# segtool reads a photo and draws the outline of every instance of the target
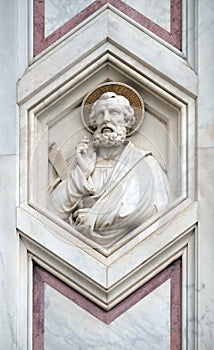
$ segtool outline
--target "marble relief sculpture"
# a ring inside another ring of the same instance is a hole
[[[52,209],[58,217],[70,223],[76,230],[95,241],[104,247],[110,246],[144,222],[154,214],[164,208],[169,201],[168,181],[165,173],[150,152],[136,148],[136,146],[126,138],[135,132],[142,120],[144,111],[142,99],[136,91],[125,84],[113,83],[106,83],[99,87],[84,100],[82,108],[82,114],[84,125],[93,135],[91,140],[86,137],[76,146],[74,159],[69,169],[67,176],[53,191],[51,195],[51,201]]]

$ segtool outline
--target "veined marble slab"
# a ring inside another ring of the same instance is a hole
[[[65,0],[61,1],[57,0],[45,0],[45,38],[65,23],[83,10],[94,2],[93,0],[85,0],[75,1]],[[125,0],[121,2],[123,2],[129,6],[145,16],[168,31],[170,31],[170,0],[141,0],[143,1],[135,0]]]
[[[168,280],[108,325],[99,320],[48,285],[45,285],[45,295],[44,332],[44,348],[47,350],[57,349],[64,350],[75,350],[79,349],[94,350],[108,350],[112,349],[117,350],[121,349],[126,350],[132,349],[139,350],[149,350],[170,349],[170,280]]]
[[[170,0],[152,0],[154,1],[148,0],[124,0],[122,1],[131,7],[151,20],[165,29],[170,32]]]
[[[66,0],[45,0],[45,36],[47,36],[53,32],[58,28],[80,12],[89,5],[95,1],[91,0],[80,0],[76,1]]]

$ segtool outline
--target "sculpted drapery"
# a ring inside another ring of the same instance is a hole
[[[51,196],[52,209],[59,217],[68,222],[80,232],[103,246],[108,247],[148,219],[155,213],[165,207],[169,201],[169,187],[166,175],[158,163],[150,153],[139,149],[126,139],[128,132],[136,121],[134,109],[128,99],[111,91],[103,93],[93,105],[88,119],[95,130],[92,142],[85,138],[76,147],[75,158],[69,170],[67,179],[61,182],[53,192]]]

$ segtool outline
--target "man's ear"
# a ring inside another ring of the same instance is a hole
[[[128,130],[131,126],[131,122],[130,119],[126,121],[125,122],[125,126]]]
[[[125,126],[127,130],[131,129],[131,128],[135,121],[135,117],[134,116],[130,118],[129,117],[126,121],[125,119]]]

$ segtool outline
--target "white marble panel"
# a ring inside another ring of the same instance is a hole
[[[214,2],[208,1],[209,5],[205,5],[201,0],[199,15],[199,42],[198,51],[199,55],[198,62],[199,84],[198,111],[198,141],[199,147],[214,147],[214,115],[213,111],[214,89],[214,68],[213,59],[214,49],[213,40],[214,22],[213,18],[214,10]]]
[[[17,297],[16,293],[17,283],[17,273],[16,269],[17,265],[17,236],[15,227],[16,223],[15,216],[15,209],[16,177],[15,173],[16,169],[16,156],[10,155],[6,156],[0,156],[0,172],[1,176],[0,185],[0,320],[1,318],[0,327],[0,349],[17,349],[16,345],[17,337],[16,330],[17,322],[16,317]]]
[[[124,0],[122,1],[147,17],[151,20],[165,29],[170,32],[170,0],[141,0],[143,1],[135,0]]]
[[[0,13],[4,14],[0,22],[0,41],[1,45],[0,58],[0,128],[1,132],[0,147],[0,155],[14,154],[16,149],[16,107],[15,102],[16,98],[15,69],[15,46],[16,46],[13,35],[14,23],[9,23],[8,18],[12,18],[10,17],[13,16],[13,10],[12,3],[7,5],[7,2],[0,2]]]
[[[199,156],[199,233],[200,237],[199,250],[200,275],[199,294],[200,305],[199,314],[199,334],[201,346],[202,349],[212,349],[214,342],[214,330],[213,326],[214,312],[214,282],[213,274],[214,258],[214,207],[213,202],[214,184],[213,180],[214,168],[214,148],[203,148],[198,150]]]
[[[108,325],[105,324],[49,286],[45,285],[45,323],[44,338],[45,350],[59,349],[62,350],[75,350],[79,349],[96,350],[108,350],[112,349],[119,350],[128,350],[132,349],[139,350],[149,350],[170,349],[170,281],[168,280],[159,287]]]
[[[93,0],[80,0],[76,1],[64,0],[45,0],[45,36],[47,36],[53,32],[84,9],[92,3],[93,3]]]
[[[213,60],[214,50],[213,37],[214,23],[213,19],[214,7],[214,2],[211,0],[205,1],[199,0],[198,7],[198,70],[199,78],[198,117],[198,170],[199,192],[199,265],[200,263],[199,277],[199,345],[201,349],[212,349],[214,342],[214,326],[213,322],[214,316],[214,279],[213,275],[214,257],[214,204],[213,200],[214,188],[213,173],[214,175],[214,124],[213,104],[214,96],[214,69]]]
[[[13,350],[17,349],[17,320],[16,316],[17,310],[17,243],[15,208],[16,200],[16,166],[17,162],[16,155],[16,142],[17,138],[16,131],[16,67],[17,59],[16,52],[17,44],[16,39],[17,21],[16,17],[17,5],[14,1],[0,1],[0,11],[1,15],[0,26],[0,41],[1,45],[0,56],[0,153],[0,349],[8,349]]]
[[[56,30],[65,23],[87,7],[94,1],[92,0],[71,1],[69,0],[45,0],[45,36],[49,35]],[[125,3],[148,18],[168,31],[170,31],[170,0],[155,0],[151,2],[150,0],[145,0],[141,1],[137,0],[124,0],[123,2]]]

